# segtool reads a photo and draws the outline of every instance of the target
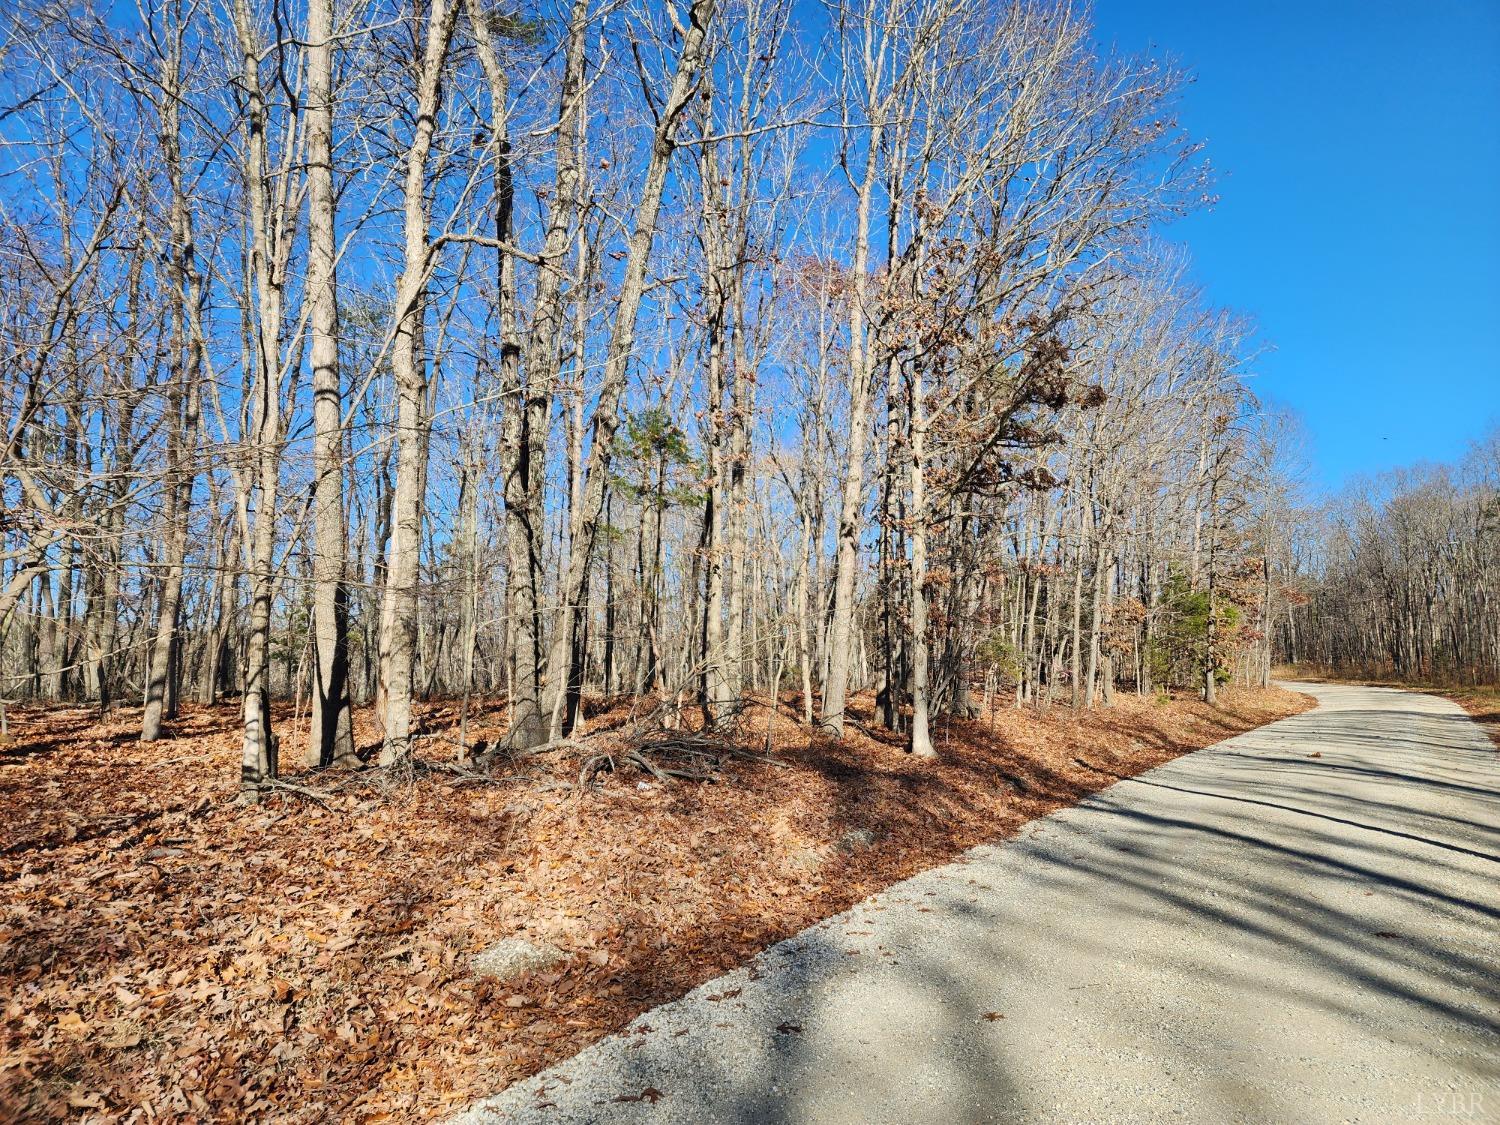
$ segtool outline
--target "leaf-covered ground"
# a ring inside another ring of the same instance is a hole
[[[772,943],[900,879],[1173,756],[1312,705],[1300,694],[1229,689],[1223,707],[1122,697],[1117,707],[1087,715],[1002,711],[987,720],[939,726],[937,763],[919,761],[861,728],[840,745],[809,735],[781,711],[771,721],[771,752],[781,765],[733,757],[717,783],[663,783],[623,768],[581,791],[576,784],[584,756],[571,748],[496,769],[494,782],[421,769],[396,777],[374,769],[292,777],[323,798],[286,791],[253,808],[237,805],[238,751],[234,707],[188,708],[158,744],[136,742],[139,711],[12,710],[12,742],[0,756],[0,1119],[382,1121],[439,1115],[560,1059]],[[549,940],[571,955],[562,968],[506,987],[474,978],[470,955],[511,934]],[[429,709],[423,755],[436,763],[452,756],[453,707]],[[470,738],[495,737],[504,717],[493,707],[470,719]],[[766,750],[765,707],[744,734],[749,749]],[[360,715],[360,742],[374,744],[370,715]],[[589,721],[602,730],[624,717],[609,711]],[[284,757],[298,757],[288,714]],[[607,730],[589,746],[610,749]]]

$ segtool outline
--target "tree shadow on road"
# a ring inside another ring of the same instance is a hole
[[[1420,754],[1310,714],[1121,782],[1003,844],[975,849],[950,866],[923,873],[764,954],[751,965],[643,1018],[653,1031],[603,1042],[542,1079],[549,1120],[703,1120],[730,1122],[1055,1120],[1086,1103],[1097,1119],[1160,1110],[1200,1120],[1396,1119],[1439,1090],[1480,1091],[1500,1101],[1500,863],[1493,850],[1500,800],[1469,729],[1441,723]],[[1306,738],[1320,756],[1287,756],[1287,742]],[[1096,1058],[1100,1075],[1058,1064]],[[1133,1093],[1125,1074],[1148,1076]]]

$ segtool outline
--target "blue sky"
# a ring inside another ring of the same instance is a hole
[[[1100,38],[1128,52],[1165,53],[1197,75],[1182,107],[1183,124],[1207,144],[1219,178],[1217,207],[1172,226],[1166,236],[1189,246],[1210,299],[1252,315],[1273,350],[1256,360],[1256,393],[1296,409],[1311,435],[1312,485],[1335,488],[1352,475],[1420,461],[1453,459],[1500,418],[1500,0],[1094,0]]]

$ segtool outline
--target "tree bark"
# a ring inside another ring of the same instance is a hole
[[[310,768],[355,762],[349,684],[347,563],[343,487],[342,389],[339,357],[336,273],[335,198],[333,180],[333,0],[308,0],[306,125],[307,147],[308,231],[306,294],[310,309],[314,442],[312,597],[313,665],[310,725],[304,760]]]
[[[928,536],[925,468],[927,425],[925,412],[923,371],[919,360],[911,368],[910,479],[911,503],[911,580],[910,603],[912,646],[911,692],[913,713],[911,752],[918,757],[936,757],[929,732],[929,658],[927,597],[926,593]]]
[[[387,627],[383,649],[384,739],[379,762],[386,767],[407,759],[411,750],[417,622],[417,603],[428,441],[426,357],[422,329],[431,250],[426,183],[427,165],[442,99],[442,80],[458,10],[457,0],[434,0],[429,10],[418,83],[414,133],[407,153],[403,197],[404,256],[396,306],[397,324],[390,358],[397,391],[396,479],[392,502],[392,539],[385,594]]]

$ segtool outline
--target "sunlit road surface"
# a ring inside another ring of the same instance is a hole
[[[1456,705],[1431,696],[1382,689],[1292,684],[1318,698],[1321,706],[1124,781],[1006,841],[909,880],[769,950],[751,963],[639,1018],[629,1029],[470,1109],[458,1120],[899,1123],[1010,1121],[1085,1122],[1500,1122],[1500,755]]]

